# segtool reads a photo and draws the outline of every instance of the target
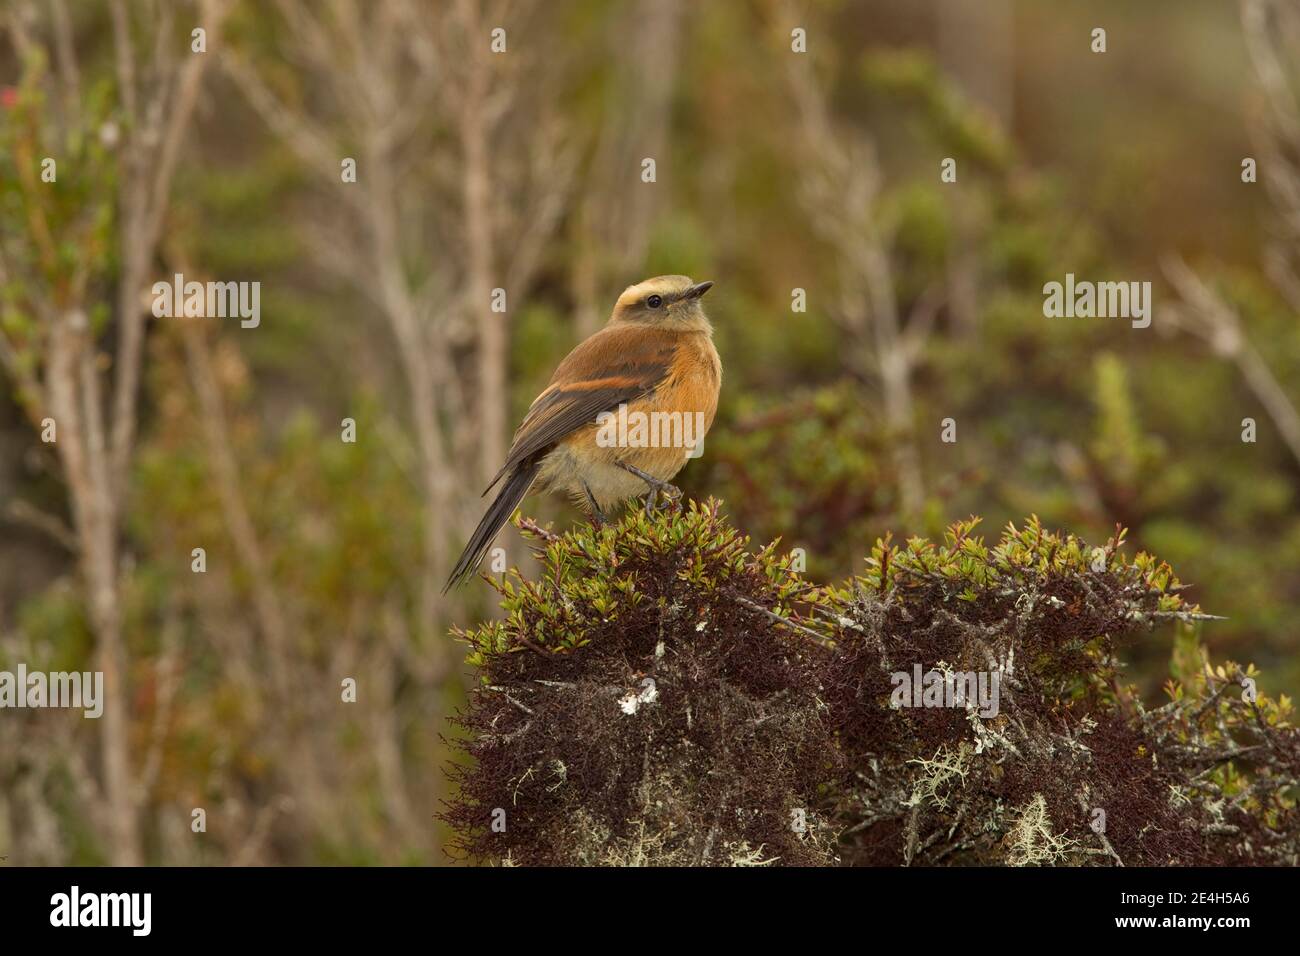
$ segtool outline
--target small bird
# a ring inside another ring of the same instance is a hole
[[[696,283],[684,275],[654,277],[627,288],[619,297],[607,325],[576,347],[559,365],[546,389],[535,399],[515,435],[505,462],[483,494],[505,480],[454,567],[444,591],[465,580],[478,566],[495,537],[531,488],[566,494],[589,509],[594,521],[603,521],[609,509],[645,492],[647,512],[656,506],[660,493],[675,501],[681,493],[669,483],[695,451],[715,417],[723,370],[700,299],[714,284],[710,281]]]

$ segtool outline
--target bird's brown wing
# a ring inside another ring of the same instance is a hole
[[[595,421],[601,412],[614,410],[621,404],[652,393],[669,374],[678,342],[671,333],[640,325],[619,325],[605,328],[583,342],[562,361],[548,386],[534,401],[516,433],[505,463],[483,494],[491,489],[507,472],[553,445],[572,432]]]

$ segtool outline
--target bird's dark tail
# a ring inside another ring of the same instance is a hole
[[[444,587],[443,593],[460,584],[474,573],[501,527],[507,522],[532,485],[540,468],[540,460],[521,463],[508,477],[467,543]]]

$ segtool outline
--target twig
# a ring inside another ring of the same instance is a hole
[[[805,626],[781,616],[743,596],[733,591],[727,591],[728,595],[740,605],[764,615],[772,620],[804,634],[812,639],[822,646],[828,649],[834,649],[836,645],[833,640]]]

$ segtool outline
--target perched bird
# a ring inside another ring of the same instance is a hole
[[[680,471],[713,422],[720,390],[721,364],[700,299],[714,283],[696,283],[682,275],[654,277],[627,288],[619,297],[607,324],[573,350],[559,365],[547,387],[534,401],[515,435],[505,463],[483,494],[505,481],[462,552],[445,587],[450,588],[474,573],[497,533],[532,487],[568,495],[591,510],[593,520],[602,521],[608,509],[645,492],[647,511],[654,508],[661,493],[675,499],[681,493],[668,482]]]

